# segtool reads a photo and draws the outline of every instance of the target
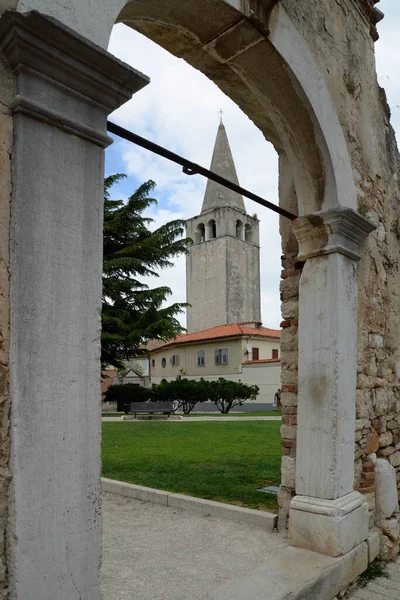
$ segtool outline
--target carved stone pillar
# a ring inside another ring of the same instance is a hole
[[[109,113],[128,100],[132,94],[148,83],[147,78],[54,21],[33,12],[26,15],[7,13],[0,19],[0,48],[15,75],[16,91],[11,107],[14,113],[13,180],[10,233],[11,269],[11,335],[10,358],[11,430],[12,446],[10,464],[12,476],[8,534],[9,544],[8,567],[10,578],[10,599],[95,600],[100,598],[99,579],[101,540],[100,473],[100,336],[103,194],[103,149],[112,141],[106,134],[106,120]]]
[[[338,209],[299,218],[293,225],[299,245],[299,261],[306,261],[300,280],[299,329],[299,358],[297,436],[296,495],[291,502],[289,532],[291,544],[333,556],[338,556],[346,553],[368,537],[368,507],[362,495],[353,491],[354,471],[355,408],[357,353],[357,295],[356,262],[360,257],[358,250],[359,245],[375,227],[370,222],[351,209]]]

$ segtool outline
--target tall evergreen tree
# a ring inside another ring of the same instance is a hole
[[[182,238],[185,222],[181,220],[171,221],[152,232],[147,228],[153,220],[143,216],[143,212],[158,201],[148,196],[156,184],[151,180],[141,185],[126,202],[111,200],[110,191],[112,186],[126,176],[121,173],[105,178],[103,281],[101,355],[102,366],[110,365],[122,369],[124,360],[133,356],[137,357],[146,354],[140,347],[149,340],[167,340],[175,337],[184,330],[175,316],[184,311],[185,303],[175,303],[166,307],[162,306],[171,292],[170,288],[164,286],[151,289],[142,281],[145,276],[158,276],[161,269],[172,266],[172,259],[186,252],[190,239]]]

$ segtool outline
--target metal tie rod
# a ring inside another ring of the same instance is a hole
[[[191,175],[199,174],[250,199],[263,206],[291,220],[297,219],[296,215],[270,202],[211,171],[176,154],[124,128],[107,120],[107,130],[111,133],[150,151],[182,166],[184,174]]]

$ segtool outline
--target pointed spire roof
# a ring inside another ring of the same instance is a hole
[[[221,118],[217,134],[211,163],[210,170],[216,173],[238,185],[239,185],[237,174],[229,143],[225,128]],[[202,207],[202,213],[208,210],[224,206],[229,206],[240,210],[246,213],[243,197],[239,194],[211,180],[208,180]]]

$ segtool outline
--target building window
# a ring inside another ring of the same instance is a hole
[[[215,364],[218,365],[227,365],[228,363],[228,348],[222,348],[215,351]]]
[[[245,241],[248,242],[252,242],[252,229],[250,224],[246,224],[245,227]]]
[[[179,355],[177,354],[176,354],[171,357],[171,363],[174,367],[175,366],[179,365],[180,361]]]
[[[167,381],[166,379],[162,379],[160,383],[160,384],[164,384],[168,382]]]
[[[243,240],[243,225],[242,221],[238,220],[236,222],[236,237],[242,240]]]
[[[213,219],[208,222],[207,231],[207,238],[208,240],[217,238],[216,237],[216,221]]]
[[[252,351],[252,360],[259,360],[259,348],[254,348],[253,346]]]
[[[155,367],[155,359],[152,359],[152,367]]]
[[[279,350],[277,349],[273,349],[272,352],[272,358],[275,359],[279,358]]]
[[[166,366],[166,358],[162,358],[161,364],[162,368],[165,368]]]
[[[205,227],[203,223],[201,223],[197,226],[195,234],[196,236],[196,243],[200,243],[205,241]]]
[[[199,350],[201,351],[197,351],[197,366],[200,367],[205,366],[205,351],[203,350]]]

